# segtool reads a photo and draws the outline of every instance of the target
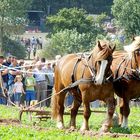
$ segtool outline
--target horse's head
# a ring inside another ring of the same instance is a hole
[[[137,36],[133,38],[133,42],[129,45],[128,46],[124,46],[124,50],[128,52],[130,59],[133,59],[132,64],[133,69],[138,69],[136,70],[140,71],[140,36]]]
[[[98,42],[95,48],[96,51],[94,53],[95,62],[94,64],[96,72],[95,83],[99,85],[102,84],[104,80],[105,80],[108,75],[109,77],[109,72],[111,72],[110,67],[110,66],[112,62],[112,54],[115,49],[115,46],[112,48],[110,43],[107,41],[98,41]]]

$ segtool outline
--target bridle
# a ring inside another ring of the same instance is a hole
[[[84,66],[85,66],[83,71],[82,78],[83,78],[86,67],[88,68],[90,73],[91,73],[92,79],[93,82],[95,80],[96,70],[94,67],[93,60],[90,66],[89,61],[93,59],[93,54],[91,53],[87,58],[84,53],[83,53],[81,57],[82,58],[81,61]],[[85,60],[85,64],[84,62]],[[83,60],[84,60],[84,61],[83,62]]]
[[[83,77],[86,66],[88,68],[90,72],[92,77],[92,81],[95,81],[95,77],[97,73],[97,71],[95,67],[96,67],[98,61],[94,63],[96,64],[93,64],[93,60],[90,66],[89,62],[91,58],[91,61],[93,59],[93,55],[91,53],[87,59],[84,54],[82,55],[85,57],[81,57],[83,58],[84,61],[85,59],[86,65],[82,60],[82,62],[85,67],[83,71],[82,79]],[[104,82],[109,81],[112,77],[112,73],[110,69],[110,68],[113,58],[111,54],[104,60],[107,60],[108,62],[107,66],[108,65],[105,71],[105,75],[104,73],[105,77],[107,77],[105,81],[104,79]]]
[[[105,72],[106,79],[105,82],[108,82],[113,79],[113,74],[110,68],[110,67],[112,63],[113,58],[112,55],[109,55],[106,60],[108,61],[108,65]]]
[[[137,61],[136,56],[139,56],[140,58],[140,48],[134,51],[134,55],[136,66],[136,71],[139,72],[138,67],[138,59]]]

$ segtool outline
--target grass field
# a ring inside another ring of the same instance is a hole
[[[114,139],[126,140],[131,139],[140,139],[140,128],[140,108],[134,108],[136,107],[131,108],[131,113],[129,119],[129,131],[127,128],[127,130],[117,127],[112,127],[111,132],[116,135],[108,136],[101,136],[97,134],[97,133],[100,128],[103,121],[105,117],[105,114],[93,113],[92,114],[90,118],[90,123],[89,121],[91,131],[86,132],[80,132],[79,129],[82,123],[83,117],[84,116],[78,115],[77,120],[77,128],[78,129],[73,132],[71,132],[67,129],[63,130],[57,130],[55,126],[55,122],[49,119],[47,121],[43,121],[39,123],[39,120],[35,118],[31,121],[28,114],[24,113],[22,119],[22,123],[19,123],[18,119],[19,115],[19,111],[18,109],[14,107],[0,106],[0,140],[88,140],[93,139],[97,140],[104,139],[104,140],[109,139],[109,140]],[[64,121],[65,119],[65,126],[67,127],[69,123],[69,116],[65,116]],[[126,134],[118,137],[115,133],[121,133]],[[105,110],[105,108],[102,108],[98,110]],[[138,136],[136,138],[134,134]],[[130,136],[128,135],[127,134],[131,134]]]

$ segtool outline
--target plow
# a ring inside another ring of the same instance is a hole
[[[22,117],[23,113],[28,113],[26,114],[30,113],[31,115],[31,121],[33,116],[34,117],[38,119],[40,120],[38,121],[46,121],[47,119],[51,119],[51,111],[47,110],[43,110],[36,108],[32,109],[24,108],[25,109],[21,109],[19,112],[19,119],[21,123],[22,121]],[[91,110],[91,112],[98,113],[106,113],[106,111],[102,110]],[[68,110],[64,112],[64,115],[70,115],[71,114],[70,110]],[[78,111],[78,115],[83,115],[83,109],[81,109]]]

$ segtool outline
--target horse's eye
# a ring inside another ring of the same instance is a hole
[[[140,55],[140,50],[139,50],[135,52],[137,53],[135,54]]]
[[[98,61],[99,65],[101,65],[101,61]]]

